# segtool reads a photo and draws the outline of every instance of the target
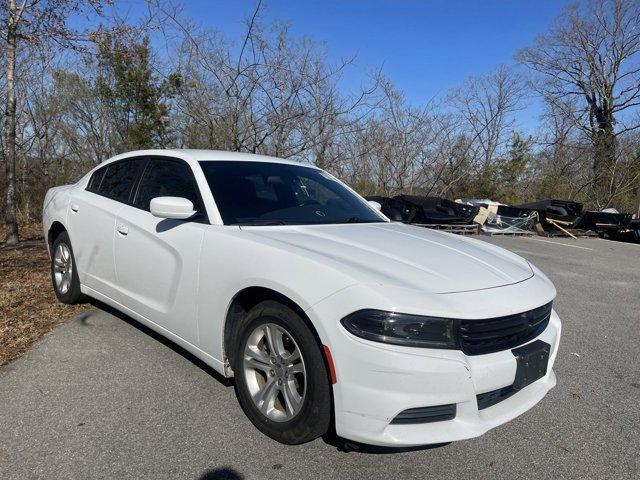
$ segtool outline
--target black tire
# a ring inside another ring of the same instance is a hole
[[[290,308],[277,302],[268,300],[260,303],[251,309],[238,323],[235,337],[234,354],[235,391],[242,409],[253,424],[264,434],[281,443],[292,445],[308,442],[325,434],[330,427],[332,406],[331,399],[331,387],[323,355],[312,331],[302,318]],[[244,366],[245,350],[249,338],[256,329],[265,324],[275,324],[286,330],[297,346],[304,361],[305,374],[304,395],[302,399],[302,405],[296,414],[289,420],[274,421],[260,411],[251,396]]]
[[[55,294],[59,301],[65,304],[76,304],[85,302],[86,298],[82,293],[80,289],[80,283],[77,271],[75,259],[69,237],[67,232],[61,232],[56,238],[53,243],[51,251],[51,278]],[[60,248],[64,248],[68,249],[69,260],[71,268],[66,270],[66,273],[70,273],[68,280],[69,284],[66,289],[60,286],[56,279],[56,273],[60,273],[59,267],[56,266],[56,254]],[[58,268],[58,272],[55,271]]]

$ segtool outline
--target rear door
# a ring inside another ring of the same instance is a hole
[[[141,178],[132,203],[120,209],[116,221],[115,252],[118,289],[124,305],[146,318],[193,344],[197,344],[196,299],[200,249],[208,221],[191,167],[183,160],[161,157],[150,159]],[[148,211],[151,199],[161,196],[171,196],[187,198],[192,201],[198,213],[194,218],[186,220],[163,219],[155,217]]]
[[[123,206],[131,200],[134,187],[146,161],[142,158],[133,158],[113,162],[93,172],[86,189],[75,189],[69,205],[69,230],[81,284],[114,300],[119,301],[115,284],[114,238],[115,234],[116,215]]]

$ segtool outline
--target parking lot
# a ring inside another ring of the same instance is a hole
[[[590,238],[578,240],[507,237],[482,238],[520,254],[536,264],[549,276],[559,290],[555,307],[563,321],[563,337],[555,369],[559,383],[540,404],[516,420],[475,439],[434,447],[401,452],[375,449],[345,452],[340,443],[330,438],[295,447],[281,445],[260,434],[245,417],[235,399],[233,386],[189,355],[125,317],[96,308],[51,333],[0,374],[0,479],[49,478],[257,479],[264,478],[313,479],[441,478],[634,479],[640,475],[640,246]]]

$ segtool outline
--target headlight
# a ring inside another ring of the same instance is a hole
[[[390,344],[419,347],[449,349],[454,349],[458,348],[454,333],[453,319],[440,318],[414,315],[367,309],[352,313],[341,320],[342,325],[353,335],[370,340]]]

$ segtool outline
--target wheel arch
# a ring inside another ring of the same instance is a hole
[[[236,332],[234,328],[241,316],[246,314],[252,307],[265,300],[272,300],[281,303],[295,311],[307,325],[311,331],[321,352],[330,386],[336,383],[333,359],[329,350],[320,337],[318,330],[304,310],[300,305],[289,297],[275,290],[265,287],[253,286],[244,288],[235,294],[227,310],[224,322],[223,349],[223,357],[225,364],[233,364],[234,359],[229,356],[235,351],[232,347]],[[331,416],[329,433],[335,433],[335,401],[333,388],[330,388],[330,408]]]
[[[50,248],[52,247],[56,239],[60,234],[64,232],[68,232],[64,225],[60,222],[56,220],[51,225],[47,233],[47,242]]]
[[[253,286],[244,288],[235,294],[230,303],[225,316],[223,334],[223,358],[232,366],[235,360],[232,356],[234,352],[233,345],[236,332],[235,327],[239,319],[249,311],[253,307],[262,301],[269,300],[275,301],[284,305],[290,308],[299,315],[309,328],[315,337],[318,347],[321,351],[329,372],[329,367],[326,356],[324,352],[324,344],[316,327],[304,310],[298,303],[286,295],[270,288],[259,286]]]

